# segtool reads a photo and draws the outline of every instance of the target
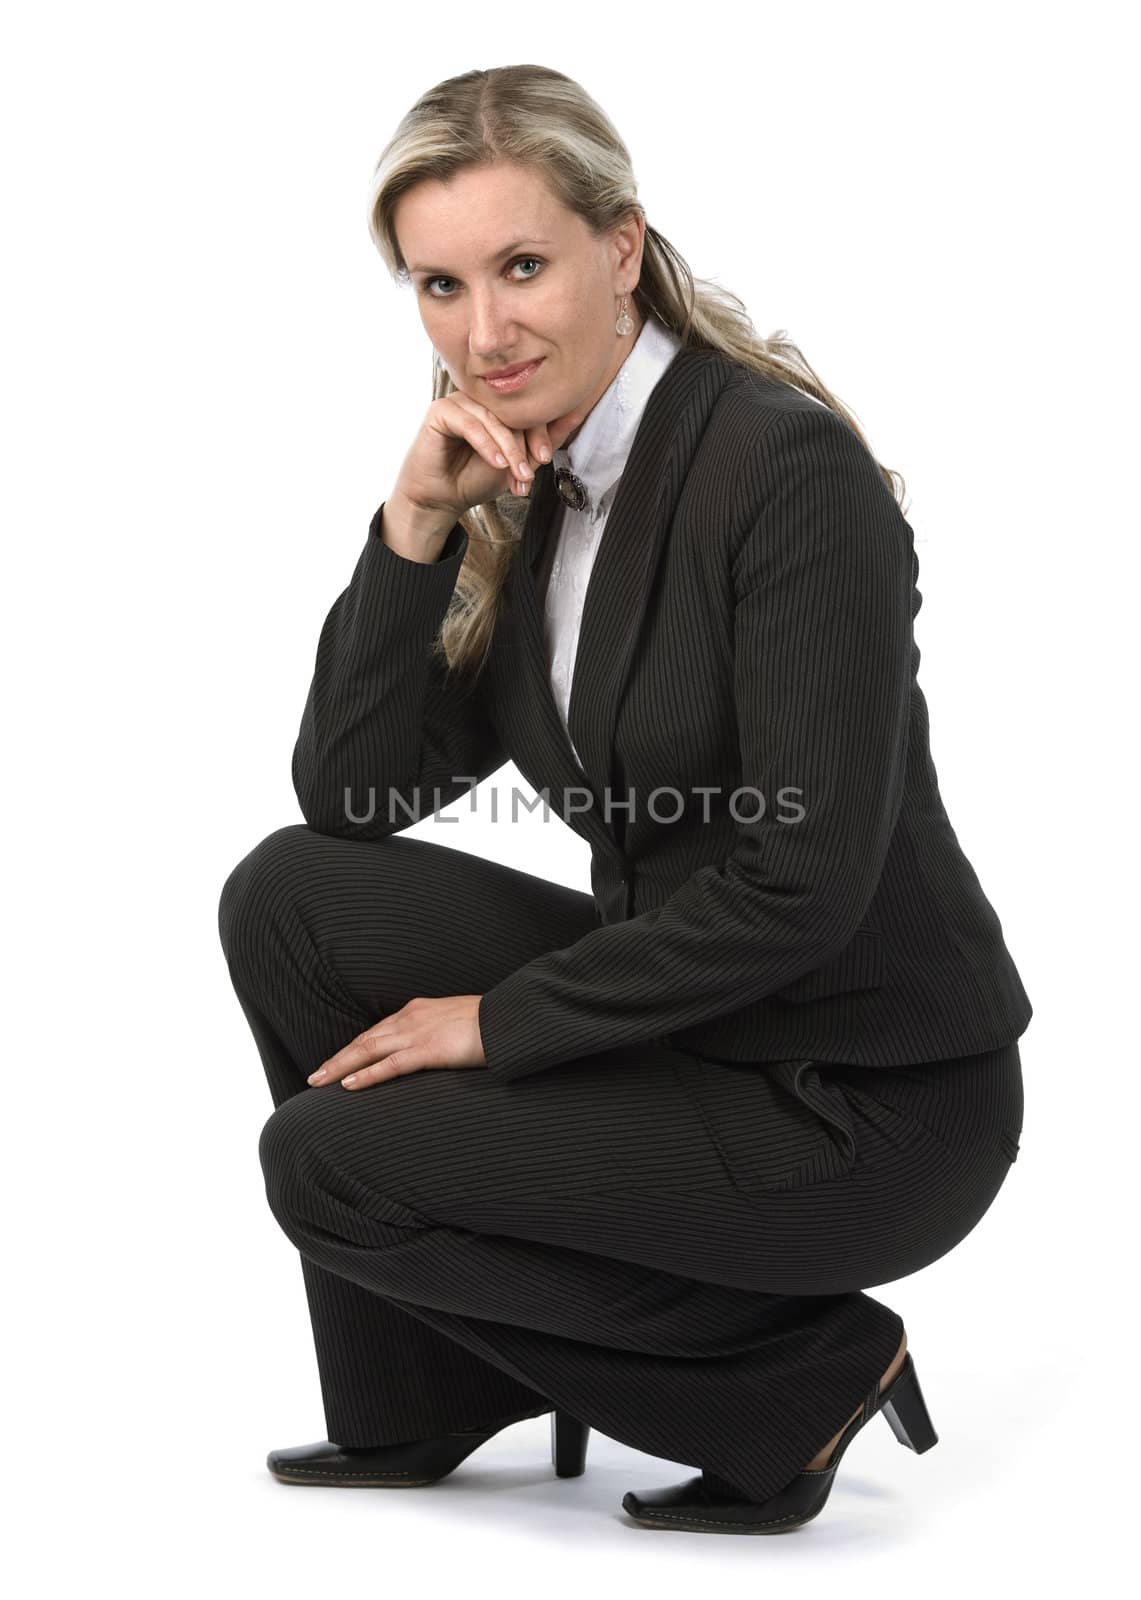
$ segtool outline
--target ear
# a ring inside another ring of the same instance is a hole
[[[640,277],[645,231],[645,218],[640,212],[631,212],[625,221],[617,225],[612,232],[612,241],[615,254],[616,276],[620,277],[627,285],[625,292],[632,293],[637,287]]]

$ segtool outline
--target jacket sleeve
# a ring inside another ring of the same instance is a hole
[[[522,966],[481,996],[479,1023],[488,1071],[508,1081],[566,1060],[656,1036],[734,1012],[822,965],[849,944],[876,890],[902,799],[910,704],[913,581],[911,531],[864,443],[835,412],[816,406],[787,413],[767,428],[741,470],[742,488],[758,508],[732,549],[735,698],[743,785],[761,792],[738,797],[735,844],[725,861],[701,867],[657,908],[591,932]]]
[[[292,779],[305,821],[318,832],[366,841],[395,833],[452,802],[508,760],[487,717],[476,679],[448,671],[429,648],[451,600],[469,538],[460,523],[454,525],[436,562],[418,562],[397,553],[381,538],[383,503],[372,518],[366,542],[349,584],[331,607],[320,634],[314,671],[292,760]]]

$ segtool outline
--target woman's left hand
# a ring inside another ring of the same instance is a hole
[[[397,1012],[384,1017],[325,1062],[306,1080],[312,1085],[321,1086],[341,1080],[343,1087],[354,1089],[427,1068],[460,1068],[486,1066],[478,1020],[480,994],[431,998],[414,998]]]

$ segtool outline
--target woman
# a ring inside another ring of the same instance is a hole
[[[270,1207],[302,1255],[330,1438],[270,1453],[268,1467],[285,1482],[403,1486],[436,1482],[509,1421],[552,1411],[559,1475],[582,1472],[588,1427],[702,1471],[667,1491],[626,1494],[624,1508],[645,1525],[710,1532],[787,1532],[819,1513],[850,1439],[881,1408],[900,1441],[921,1452],[936,1441],[899,1315],[862,1291],[920,1269],[959,1243],[989,1207],[1015,1157],[1023,1117],[1019,1039],[1032,1011],[992,910],[946,819],[931,759],[912,623],[920,602],[910,525],[853,420],[790,343],[760,340],[734,297],[695,282],[681,258],[643,218],[625,146],[583,89],[556,71],[522,66],[466,74],[433,88],[403,119],[377,166],[369,226],[388,267],[412,287],[437,359],[434,396],[322,633],[292,769],[305,823],[271,833],[228,876],[219,910],[222,944],[274,1096],[260,1148]],[[592,847],[592,895],[400,832],[510,760]]]

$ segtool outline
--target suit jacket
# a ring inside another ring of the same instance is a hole
[[[572,1059],[653,1039],[717,1061],[758,1062],[796,1058],[891,1067],[992,1050],[1023,1034],[1033,1011],[989,902],[955,835],[939,794],[912,622],[921,604],[912,531],[867,450],[842,418],[793,389],[700,346],[679,350],[648,398],[605,528],[586,597],[567,720],[585,767],[574,758],[549,682],[541,594],[559,505],[550,466],[537,471],[485,668],[477,678],[449,672],[428,651],[451,598],[469,537],[457,521],[436,563],[410,561],[382,543],[380,506],[350,582],[327,616],[292,764],[303,817],[316,830],[349,838],[381,838],[450,803],[509,759],[590,846],[597,927],[574,943],[530,961],[482,995],[478,1016],[488,1070],[508,1080]]]

